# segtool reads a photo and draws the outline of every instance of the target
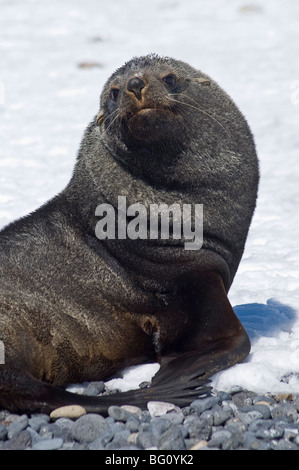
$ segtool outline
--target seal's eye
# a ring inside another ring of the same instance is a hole
[[[116,101],[119,95],[120,90],[117,88],[112,88],[110,92],[110,96],[114,102],[115,101]]]
[[[177,79],[175,75],[173,74],[169,74],[162,78],[162,79],[165,84],[172,87],[176,85],[177,81]]]

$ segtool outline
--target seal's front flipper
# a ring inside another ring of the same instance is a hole
[[[191,335],[186,340],[176,345],[177,350],[160,357],[161,367],[152,380],[153,386],[174,382],[178,384],[182,382],[192,384],[199,376],[201,381],[206,380],[215,373],[230,367],[246,358],[250,350],[250,341],[245,330],[235,314],[228,298],[221,276],[215,272],[201,273],[196,285],[189,285],[186,300],[187,313],[192,318],[193,328]],[[197,316],[197,322],[193,321]],[[170,350],[168,344],[166,350]]]

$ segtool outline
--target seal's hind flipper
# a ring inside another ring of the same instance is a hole
[[[211,391],[206,380],[201,380],[200,377],[189,382],[180,381],[176,381],[174,377],[169,382],[155,385],[148,388],[139,389],[115,394],[97,397],[76,394],[42,382],[23,372],[3,369],[0,372],[0,407],[11,411],[32,413],[37,412],[49,413],[56,408],[68,405],[80,405],[84,407],[87,412],[94,412],[99,413],[105,416],[108,415],[108,408],[112,405],[134,405],[138,406],[142,409],[146,409],[148,401],[161,401],[170,402],[181,407],[189,405],[191,402],[200,396],[206,396]]]

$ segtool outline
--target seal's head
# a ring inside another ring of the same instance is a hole
[[[103,126],[103,131],[107,145],[112,149],[117,146],[117,155],[119,156],[120,150],[128,152],[137,150],[156,155],[158,151],[166,153],[178,154],[192,137],[190,131],[190,107],[194,108],[194,103],[189,98],[188,89],[194,79],[199,87],[210,84],[210,80],[185,63],[171,58],[161,57],[153,54],[143,57],[133,59],[117,70],[108,80],[101,95],[101,108],[98,118],[98,124]]]

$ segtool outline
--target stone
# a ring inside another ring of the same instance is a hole
[[[27,415],[22,415],[8,425],[7,431],[7,435],[8,439],[11,439],[16,435],[25,429],[28,425],[28,419]]]
[[[232,417],[233,417],[233,412],[232,408],[228,406],[224,408],[220,407],[216,409],[213,414],[213,424],[216,426],[218,426],[225,423],[227,421]]]
[[[230,439],[232,435],[230,431],[226,430],[222,429],[224,430],[220,430],[213,432],[211,439],[208,443],[208,447],[215,447],[222,448],[223,444],[224,444]]]
[[[219,391],[217,394],[217,395],[221,402],[224,401],[228,401],[232,400],[232,396],[228,393],[223,391]]]
[[[144,432],[139,432],[137,436],[136,441],[137,446],[143,449],[149,449],[157,446],[158,442],[158,440],[156,436],[155,437],[153,433],[146,431],[142,431]]]
[[[7,427],[5,426],[1,423],[0,424],[0,441],[3,440],[5,440],[7,436]]]
[[[73,427],[71,431],[73,438],[79,442],[84,443],[89,443],[93,441],[103,433],[107,429],[108,425],[105,420],[105,418],[97,414],[89,413],[82,416],[75,421]]]
[[[160,437],[158,441],[158,449],[161,450],[185,450],[186,448],[185,442],[183,437],[182,432],[177,426],[170,426]]]
[[[32,416],[28,421],[28,425],[34,430],[38,433],[41,427],[41,426],[49,422],[50,421],[50,417],[47,415],[35,415],[37,416]]]
[[[148,402],[147,407],[152,418],[153,417],[161,416],[175,409],[175,405],[170,403],[164,402],[155,401],[152,401]]]
[[[165,418],[161,417],[163,418],[156,418],[152,419],[149,425],[148,430],[150,432],[156,437],[158,438],[171,426],[171,422]]]
[[[108,409],[108,413],[110,417],[111,417],[116,421],[126,422],[129,418],[131,415],[131,413],[124,408],[117,406],[110,406]]]
[[[212,431],[212,427],[206,420],[199,418],[188,421],[183,425],[187,428],[189,435],[190,438],[198,439],[199,440],[209,440]]]
[[[220,403],[220,399],[217,395],[216,397],[209,397],[193,401],[190,405],[191,409],[195,410],[198,414],[202,413],[203,411],[211,409],[214,405]]]
[[[246,412],[238,411],[236,412],[235,416],[241,420],[244,424],[248,426],[249,424],[255,420],[260,419],[263,417],[262,413],[258,412],[260,411],[253,410],[253,411]]]
[[[105,390],[105,383],[102,381],[93,381],[95,382],[90,382],[84,391],[84,395],[92,396],[96,396],[104,392]]]
[[[24,430],[15,435],[9,440],[4,443],[4,449],[9,450],[24,450],[30,447],[32,443],[32,441],[31,434],[26,430]]]
[[[52,420],[64,417],[65,418],[69,418],[76,419],[86,414],[86,411],[82,406],[78,405],[70,405],[66,406],[60,407],[51,412],[50,417]]]
[[[201,440],[199,441],[190,448],[189,450],[199,450],[203,448],[208,446],[208,442],[205,440]]]
[[[140,424],[140,419],[136,416],[138,415],[131,415],[126,422],[126,426],[130,431],[131,432],[137,432]]]
[[[130,413],[139,417],[141,417],[142,413],[142,411],[139,407],[131,405],[122,405],[121,408],[124,409]]]
[[[63,439],[59,438],[55,438],[53,439],[42,439],[38,442],[36,443],[32,446],[32,450],[56,450],[61,448],[63,444]]]
[[[239,407],[248,406],[253,404],[254,397],[257,395],[253,392],[246,391],[242,391],[232,395],[232,401]]]
[[[295,407],[289,403],[281,403],[274,407],[271,412],[271,415],[273,419],[282,418],[286,420],[287,422],[291,423],[296,421],[297,419],[297,412]]]

